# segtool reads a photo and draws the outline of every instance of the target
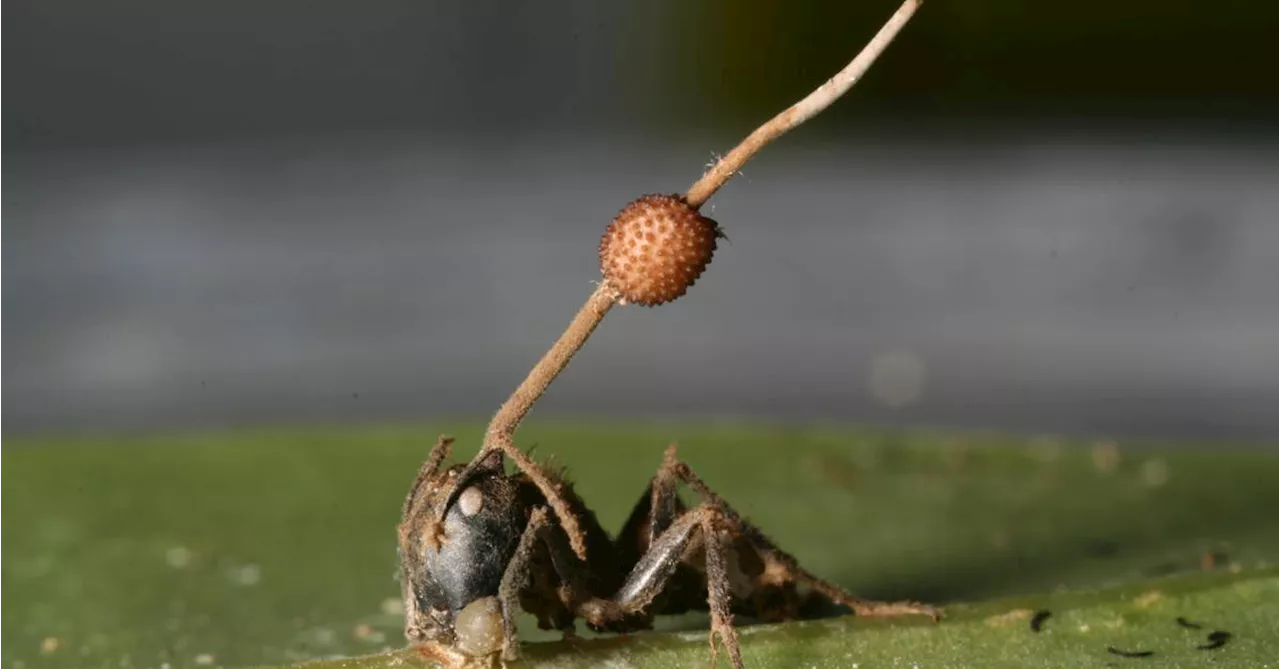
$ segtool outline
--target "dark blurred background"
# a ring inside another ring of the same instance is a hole
[[[896,7],[892,1],[538,2],[219,2],[31,0],[4,3],[3,401],[5,433],[487,415],[508,394],[593,288],[596,240],[612,214],[639,193],[684,191],[711,158],[843,66]],[[536,415],[718,416],[974,426],[1085,434],[1272,438],[1277,422],[1277,213],[1275,5],[1231,0],[1039,3],[930,1],[849,97],[760,155],[708,205],[731,239],[687,298],[656,310],[618,309],[540,405]]]

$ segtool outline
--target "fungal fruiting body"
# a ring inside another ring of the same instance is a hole
[[[619,302],[651,307],[670,302],[685,294],[710,263],[719,239],[724,236],[716,222],[703,216],[680,196],[651,194],[640,197],[623,208],[608,227],[601,240],[599,251],[602,272],[606,281],[619,294]]]
[[[477,599],[461,609],[457,614],[455,620],[456,648],[466,655],[477,658],[486,658],[494,656],[501,651],[504,638],[501,605],[497,598],[491,596]]]

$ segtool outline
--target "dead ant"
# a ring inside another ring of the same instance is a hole
[[[618,535],[612,539],[559,472],[540,471],[581,529],[585,542],[585,559],[578,556],[543,490],[524,473],[506,474],[503,449],[483,449],[469,465],[442,466],[450,451],[452,439],[442,437],[420,470],[405,501],[398,536],[407,636],[423,656],[456,667],[517,659],[519,648],[514,619],[520,607],[537,617],[539,627],[573,633],[575,619],[581,618],[596,632],[622,633],[650,629],[654,616],[709,609],[713,663],[718,636],[735,669],[743,665],[733,618],[734,613],[769,622],[809,617],[832,604],[846,606],[859,616],[926,615],[938,620],[940,610],[917,603],[866,601],[808,572],[726,504],[668,446],[663,462]],[[701,497],[701,504],[689,509],[677,494],[681,483]],[[436,517],[444,517],[444,541],[438,544],[431,538]]]

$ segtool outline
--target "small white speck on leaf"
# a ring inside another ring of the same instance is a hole
[[[404,608],[403,601],[399,598],[390,597],[383,599],[380,605],[380,609],[383,614],[391,616],[399,616],[404,614]]]
[[[1112,474],[1117,468],[1121,459],[1120,449],[1116,443],[1111,441],[1102,441],[1095,444],[1091,450],[1091,458],[1095,468],[1099,472],[1105,474]]]
[[[188,548],[181,546],[175,546],[168,549],[165,556],[166,562],[170,567],[177,569],[183,569],[187,567],[191,564],[193,558],[193,554]]]
[[[261,579],[261,570],[259,566],[254,563],[230,569],[227,575],[228,579],[234,584],[240,586],[252,586],[258,584]]]
[[[1149,488],[1157,488],[1162,486],[1169,480],[1170,474],[1170,468],[1168,464],[1165,460],[1158,458],[1154,458],[1144,462],[1141,466],[1140,471],[1140,478],[1143,484]]]

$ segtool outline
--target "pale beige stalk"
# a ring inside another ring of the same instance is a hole
[[[487,429],[484,442],[476,461],[488,452],[499,448],[539,487],[571,540],[573,550],[585,560],[585,541],[577,520],[559,489],[560,481],[549,476],[515,445],[514,436],[519,423],[586,341],[617,300],[617,292],[603,280],[565,331],[493,417]],[[708,170],[687,192],[684,199],[695,208],[699,208],[765,145],[824,110],[858,81],[916,11],[922,0],[906,0],[863,50],[842,70],[806,97],[758,128]],[[437,522],[437,531],[442,528],[444,504]]]
[[[805,98],[777,115],[753,132],[730,152],[718,160],[686,193],[686,201],[697,209],[729,180],[762,148],[775,139],[821,112],[850,89],[865,73],[921,5],[922,0],[906,0],[875,36],[847,66]]]

